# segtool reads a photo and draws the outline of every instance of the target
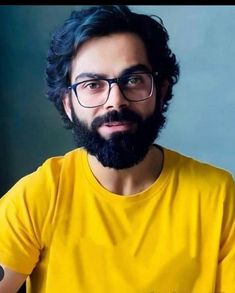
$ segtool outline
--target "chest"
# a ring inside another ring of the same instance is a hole
[[[53,287],[50,292],[62,292],[58,288],[71,288],[69,292],[120,292],[147,293],[198,292],[199,288],[204,290],[208,288],[208,292],[212,292],[214,284],[216,262],[219,243],[219,219],[214,218],[215,225],[211,227],[210,215],[203,217],[200,203],[189,204],[171,201],[166,198],[162,200],[156,200],[132,205],[116,206],[97,201],[82,202],[81,206],[76,205],[76,211],[72,206],[69,212],[63,214],[58,218],[50,245],[45,251],[45,255],[42,261],[46,269],[46,274],[50,280],[55,275],[59,276],[56,282],[51,280],[47,285],[54,286],[60,284],[57,289]]]

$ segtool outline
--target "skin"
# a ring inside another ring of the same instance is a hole
[[[136,35],[132,33],[117,33],[107,36],[90,39],[81,46],[73,60],[71,72],[71,84],[76,83],[79,75],[85,72],[90,72],[98,74],[108,78],[118,77],[122,74],[124,70],[136,65],[141,64],[151,71],[152,69],[148,59],[145,46],[142,40]],[[142,191],[154,182],[159,175],[162,167],[163,160],[162,153],[156,147],[150,147],[150,150],[143,161],[133,167],[122,170],[117,170],[105,167],[93,156],[89,155],[89,163],[92,171],[98,181],[107,189],[112,192],[122,195],[130,195]],[[145,118],[152,114],[154,110],[156,102],[156,90],[155,85],[152,96],[148,99],[137,103],[127,101],[122,95],[117,85],[113,84],[108,101],[102,106],[94,108],[84,108],[78,102],[74,93],[72,91],[72,97],[66,95],[63,100],[64,107],[67,114],[71,121],[71,102],[75,110],[77,117],[84,122],[89,126],[95,117],[103,115],[109,111],[114,110],[118,111],[122,108],[126,107]],[[109,138],[112,133],[119,131],[135,131],[136,124],[126,123],[118,123],[114,125],[103,125],[97,130],[105,139]],[[158,97],[162,98],[166,92],[169,83],[165,82]]]
[[[0,264],[0,266],[3,270],[4,271],[4,275],[2,279],[0,281],[0,292],[9,293],[14,293],[18,291],[19,289],[23,284],[27,277],[27,275],[15,272],[9,268],[8,268],[5,266]]]
[[[78,52],[72,62],[71,79],[72,84],[76,82],[76,77],[82,73],[87,72],[93,72],[104,76],[108,78],[118,77],[122,71],[134,65],[143,64],[151,71],[151,68],[146,55],[144,44],[136,35],[128,33],[121,33],[108,36],[90,39],[80,47]],[[81,106],[77,101],[76,96],[72,92],[72,102],[75,108],[75,112],[80,119],[87,122],[88,126],[96,116],[104,115],[108,110],[118,110],[124,107],[128,107],[140,114],[144,118],[153,113],[155,105],[155,89],[151,98],[145,101],[137,103],[132,103],[124,99],[117,86],[113,84],[111,92],[108,101],[102,106],[88,109]],[[71,110],[69,97],[67,95],[64,100],[65,111],[71,120]],[[101,135],[107,138],[109,134],[108,130],[102,127],[99,131]]]

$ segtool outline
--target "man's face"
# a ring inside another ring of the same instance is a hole
[[[73,91],[71,96],[68,95],[63,99],[65,110],[68,116],[74,123],[74,133],[76,145],[85,147],[91,155],[93,155],[106,167],[121,169],[130,167],[136,164],[144,158],[150,146],[156,138],[162,123],[162,116],[159,109],[160,103],[156,103],[156,88],[154,84],[152,95],[148,99],[138,102],[131,102],[125,99],[120,90],[117,84],[113,83],[111,89],[108,100],[104,105],[93,108],[85,108],[78,103],[77,98]],[[136,66],[152,72],[147,56],[145,47],[142,41],[137,35],[129,33],[119,33],[92,39],[84,43],[79,49],[77,54],[74,58],[72,63],[71,78],[71,84],[90,79],[91,76],[95,76],[107,78],[121,77],[124,72],[129,71]]]

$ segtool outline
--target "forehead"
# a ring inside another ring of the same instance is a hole
[[[74,81],[76,77],[84,72],[91,72],[95,73],[109,77],[117,76],[126,69],[139,64],[144,65],[151,71],[151,66],[148,59],[146,49],[144,44],[142,40],[136,34],[132,33],[116,33],[107,36],[97,37],[91,39],[87,41],[79,47],[78,51],[74,58],[72,62],[71,71],[71,80]]]

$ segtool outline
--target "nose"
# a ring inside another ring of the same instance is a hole
[[[118,109],[127,107],[129,105],[129,101],[126,99],[125,98],[120,90],[120,89],[117,83],[112,83],[109,93],[109,96],[107,101],[104,106],[106,107],[106,109]]]

